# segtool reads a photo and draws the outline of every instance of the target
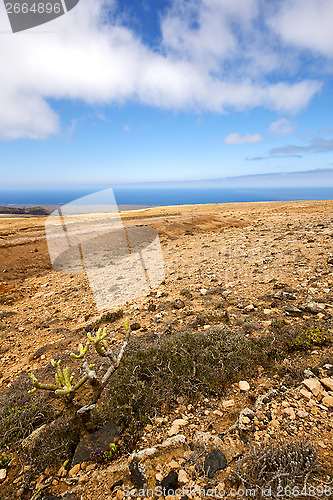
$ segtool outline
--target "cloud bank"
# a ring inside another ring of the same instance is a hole
[[[232,144],[251,143],[255,143],[262,142],[263,138],[260,134],[247,134],[243,136],[237,133],[233,133],[227,136],[226,136],[224,140],[224,144]]]
[[[280,135],[284,136],[285,135],[289,135],[295,132],[295,126],[290,120],[283,118],[271,123],[269,127],[269,132]]]
[[[0,99],[0,138],[7,140],[22,138],[43,139],[60,131],[60,119],[50,103],[60,99],[79,100],[90,105],[105,105],[130,101],[165,109],[215,112],[220,114],[231,110],[246,110],[259,106],[285,113],[296,113],[306,106],[322,85],[319,79],[277,77],[277,71],[281,68],[290,76],[298,53],[286,59],[283,52],[276,49],[276,38],[281,39],[287,48],[289,44],[310,50],[319,51],[328,58],[333,55],[333,43],[327,48],[333,36],[325,23],[323,30],[319,29],[319,20],[326,20],[325,13],[331,16],[331,2],[322,0],[314,2],[283,1],[277,13],[264,12],[260,0],[189,0],[183,3],[176,0],[161,18],[161,39],[158,47],[145,43],[115,15],[116,0],[81,0],[77,7],[67,14],[37,30],[0,36],[0,71],[2,76]],[[296,12],[302,14],[305,27],[313,13],[315,23],[306,42],[302,30],[298,27],[293,37],[289,26]],[[0,31],[10,30],[2,2],[0,8]],[[313,9],[321,3],[324,10],[315,15]],[[258,30],[259,22],[264,16],[264,24]]]
[[[303,153],[323,153],[333,151],[333,138],[326,139],[319,137],[314,137],[308,144],[304,145],[293,145],[293,144],[282,146],[283,147],[272,148],[269,152],[270,155],[295,155]]]

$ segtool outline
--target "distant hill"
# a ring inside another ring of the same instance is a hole
[[[50,211],[40,206],[34,207],[19,208],[15,207],[0,206],[0,214],[4,214],[23,215],[31,215],[42,216],[46,216],[50,214]]]

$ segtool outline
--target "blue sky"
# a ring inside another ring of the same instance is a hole
[[[230,176],[292,172],[333,168],[333,2],[329,0],[215,0],[123,1],[80,0],[79,4],[67,14],[41,27],[12,35],[2,3],[0,9],[0,163],[2,187],[71,186],[110,186],[120,183],[172,180],[212,179]]]

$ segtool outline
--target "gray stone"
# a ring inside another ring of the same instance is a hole
[[[208,432],[196,431],[193,437],[193,445],[197,448],[202,449],[205,451],[211,451],[215,449],[219,448],[223,446],[223,442],[219,437]]]
[[[289,306],[285,308],[285,311],[287,315],[296,316],[302,316],[302,311],[298,308],[294,306]]]
[[[91,454],[97,449],[101,448],[102,452],[109,450],[109,445],[114,442],[114,439],[119,436],[119,432],[113,420],[110,420],[106,425],[97,431],[83,438],[79,443],[76,449],[72,462],[71,467],[79,463],[91,460]]]
[[[174,495],[175,490],[177,490],[178,486],[178,475],[173,469],[161,482],[162,489],[164,496],[170,495]]]
[[[205,473],[208,478],[213,478],[214,475],[217,470],[221,470],[225,468],[227,464],[227,461],[225,456],[220,449],[216,449],[211,452],[205,457],[204,468]]]
[[[145,474],[145,469],[142,463],[138,463],[136,460],[132,460],[129,465],[130,475],[130,479],[134,486],[138,489],[142,489],[147,482],[146,473]]]
[[[308,301],[308,302],[303,303],[300,307],[302,310],[313,314],[317,314],[321,312],[322,312],[325,307],[326,306],[324,306],[312,301]]]

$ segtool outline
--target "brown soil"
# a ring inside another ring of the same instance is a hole
[[[160,334],[167,328],[175,328],[191,322],[198,312],[214,308],[217,301],[208,290],[218,284],[223,285],[229,297],[228,315],[232,325],[242,326],[247,317],[252,323],[245,335],[255,335],[265,331],[274,319],[286,318],[290,323],[318,324],[330,329],[333,310],[333,285],[332,266],[327,264],[327,257],[333,247],[333,201],[291,202],[194,205],[155,208],[120,213],[125,226],[146,225],[158,230],[163,251],[166,278],[155,294],[135,300],[123,306],[124,315],[140,323],[141,329],[135,335],[148,331]],[[52,269],[45,238],[44,217],[17,218],[0,217],[0,390],[5,388],[23,371],[35,371],[48,364],[54,354],[55,346],[66,346],[66,350],[75,349],[79,341],[84,340],[86,330],[100,319],[87,279],[84,275],[65,275]],[[149,310],[149,303],[161,304],[166,296],[168,301],[184,298],[180,293],[185,288],[193,294],[194,300],[183,309]],[[319,440],[325,444],[322,450],[328,467],[332,468],[332,422],[328,423]],[[296,315],[287,312],[288,307],[300,307],[310,295],[316,303],[322,304],[322,311],[316,313],[306,312]],[[281,288],[272,289],[274,285],[279,283],[294,289],[290,296],[274,298]],[[111,327],[121,339],[123,321],[119,319]],[[321,354],[320,350],[312,353],[312,365]],[[42,346],[47,346],[41,355],[35,354]],[[221,432],[221,425],[217,420],[216,431]]]

